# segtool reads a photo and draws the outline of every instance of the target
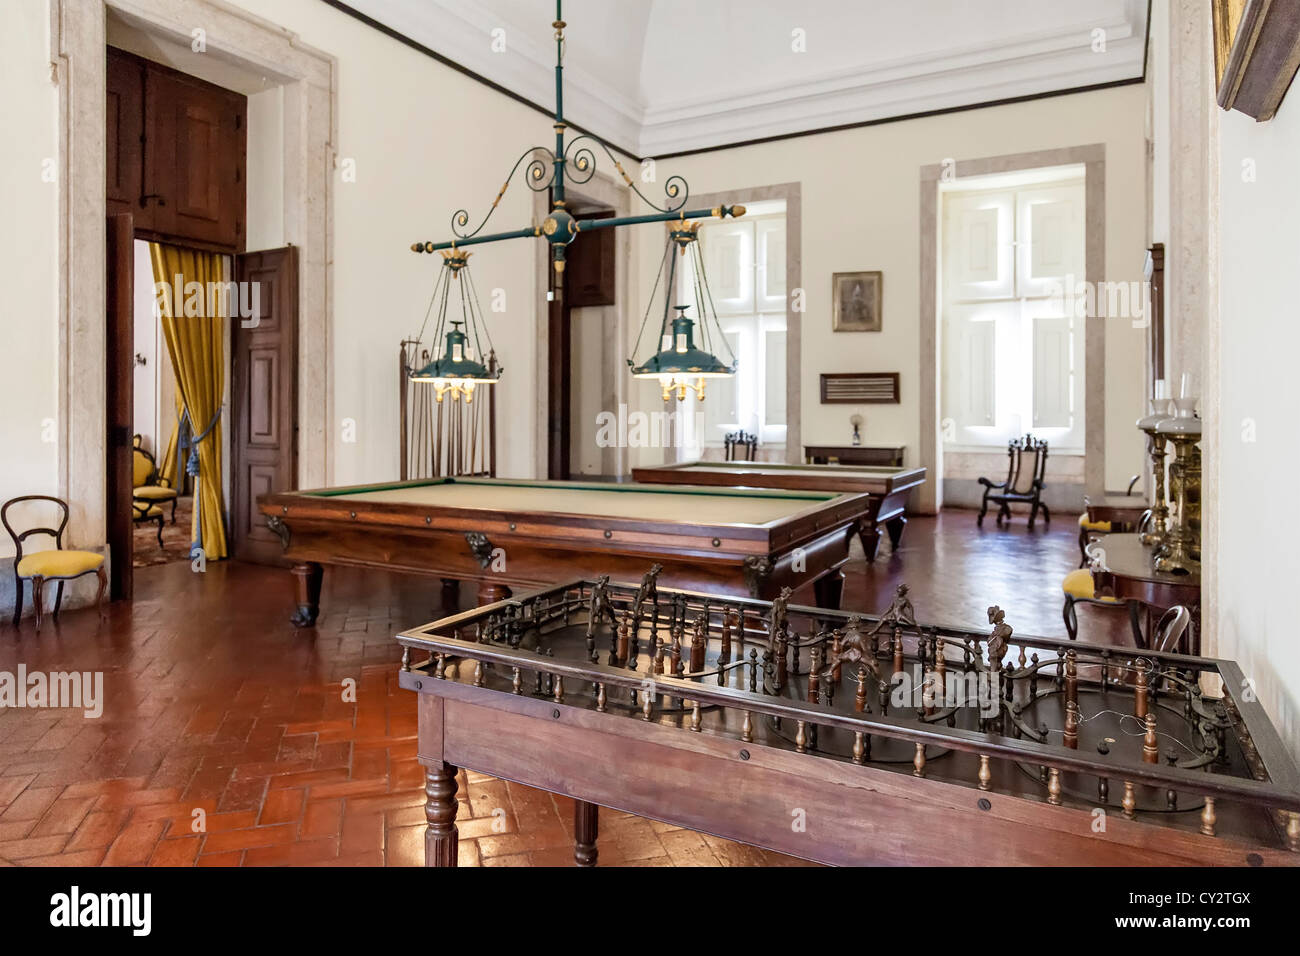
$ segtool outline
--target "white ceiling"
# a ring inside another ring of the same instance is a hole
[[[566,0],[565,118],[640,156],[657,156],[762,138],[989,102],[1142,77],[1147,0],[767,0]],[[554,106],[553,0],[346,0],[352,8],[548,110]],[[493,30],[504,29],[505,52],[492,51]],[[802,30],[807,52],[793,51],[795,30]],[[1095,40],[1104,36],[1104,52],[1094,50]]]

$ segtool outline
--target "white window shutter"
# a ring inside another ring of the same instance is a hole
[[[1071,424],[1071,396],[1072,374],[1070,355],[1071,341],[1070,320],[1063,317],[1036,317],[1032,320],[1033,334],[1033,427],[1038,428],[1069,428]]]

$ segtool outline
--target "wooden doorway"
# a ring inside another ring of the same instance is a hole
[[[257,495],[294,488],[297,471],[297,382],[298,318],[296,249],[292,246],[236,256],[235,276],[241,291],[256,285],[257,314],[250,319],[231,319],[231,423],[230,556],[259,563],[281,564],[283,549],[279,538],[268,527],[256,507]]]
[[[133,525],[132,518],[134,394],[133,383],[134,357],[134,265],[133,221],[130,213],[107,216],[106,331],[106,465],[107,539],[110,556],[110,600],[131,599],[133,587]]]
[[[547,340],[549,374],[547,384],[548,436],[548,479],[567,480],[571,477],[572,443],[573,309],[613,305],[616,299],[616,274],[615,229],[607,228],[579,234],[567,248],[562,294],[548,304],[549,333]],[[576,218],[593,219],[612,218],[615,214],[613,209],[575,210],[573,214]]]

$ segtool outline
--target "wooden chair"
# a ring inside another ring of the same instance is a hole
[[[743,460],[748,461],[754,461],[758,442],[757,436],[742,430],[734,433],[729,433],[724,436],[725,457],[727,461]]]
[[[1046,504],[1041,501],[1048,453],[1048,444],[1028,434],[1008,443],[1008,474],[1005,481],[997,483],[983,476],[977,480],[985,487],[976,526],[981,526],[990,502],[998,503],[997,523],[1001,528],[1004,518],[1009,522],[1011,516],[1010,503],[1026,503],[1031,506],[1028,525],[1032,530],[1040,508],[1046,521],[1050,522],[1050,512]]]
[[[174,525],[178,496],[178,489],[172,487],[169,481],[159,475],[156,461],[152,455],[142,447],[142,437],[137,433],[133,439],[133,508],[136,513],[136,521],[148,520],[153,516],[148,514],[152,506],[158,506],[160,516],[162,504],[171,501],[171,521]]]
[[[97,604],[102,617],[107,579],[103,555],[92,552],[63,549],[62,535],[69,518],[68,505],[59,498],[43,495],[26,495],[13,498],[0,507],[0,521],[13,539],[15,547],[15,608],[13,622],[18,627],[23,609],[23,581],[31,580],[37,633],[41,630],[44,586],[47,581],[57,581],[56,598],[52,615],[57,618],[61,605],[65,582],[94,572],[98,578]],[[47,501],[58,506],[61,517],[57,527],[31,527],[19,534],[10,523],[8,513],[13,505],[27,501]],[[43,533],[55,539],[55,549],[23,555],[23,543],[29,536]]]
[[[1090,568],[1080,568],[1072,571],[1065,576],[1062,585],[1065,598],[1063,610],[1063,617],[1068,636],[1071,641],[1076,640],[1078,635],[1078,625],[1075,605],[1079,602],[1112,609],[1127,610],[1125,602],[1113,597],[1106,596],[1096,597],[1094,579]]]

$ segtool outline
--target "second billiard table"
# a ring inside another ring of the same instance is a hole
[[[609,573],[615,581],[638,581],[654,562],[664,566],[658,580],[661,585],[767,599],[786,588],[811,587],[820,607],[839,607],[850,539],[869,504],[865,495],[815,491],[685,487],[663,485],[533,481],[480,478],[440,478],[260,495],[257,506],[281,540],[297,581],[296,625],[309,627],[317,620],[323,565],[364,566],[437,576],[444,580],[444,606],[455,601],[456,581],[476,580],[481,605],[510,595],[515,587],[535,588],[573,578],[575,574]]]
[[[865,496],[864,509],[860,516],[859,533],[868,562],[875,559],[882,525],[888,531],[892,548],[899,549],[906,522],[905,507],[910,491],[926,482],[926,468],[898,468],[887,466],[851,466],[738,461],[690,461],[678,463],[632,469],[637,482],[681,484],[734,488],[760,488],[858,494]]]

